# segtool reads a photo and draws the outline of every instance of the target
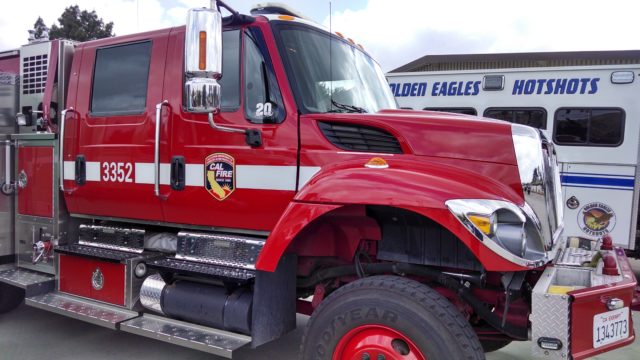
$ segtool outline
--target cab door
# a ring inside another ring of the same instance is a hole
[[[124,37],[117,43],[107,39],[86,44],[76,56],[81,62],[77,71],[77,87],[71,86],[67,106],[75,110],[67,112],[64,151],[65,168],[64,175],[65,194],[69,201],[71,213],[105,217],[153,220],[163,220],[161,202],[154,192],[155,106],[162,101],[163,79],[169,29],[155,32]]]
[[[267,231],[272,229],[292,199],[296,191],[297,169],[297,120],[292,99],[282,96],[283,77],[277,77],[276,72],[283,74],[282,66],[274,59],[275,45],[269,31],[261,31],[262,23],[247,28],[224,30],[223,35],[223,76],[221,80],[222,104],[221,114],[215,115],[214,120],[218,125],[240,129],[254,129],[260,131],[262,142],[260,146],[249,146],[244,133],[219,131],[209,126],[207,115],[185,112],[183,105],[183,55],[184,29],[171,36],[165,85],[165,98],[169,100],[170,144],[171,157],[167,166],[161,168],[162,194],[166,199],[163,204],[167,222],[250,230]]]

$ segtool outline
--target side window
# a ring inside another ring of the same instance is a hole
[[[487,108],[484,113],[484,117],[508,121],[513,123],[525,125],[541,129],[546,129],[547,115],[546,110],[542,108]]]
[[[444,112],[456,113],[470,115],[477,115],[477,112],[475,108],[449,108],[425,107],[427,108],[423,108],[423,110],[435,111]]]
[[[260,31],[254,28],[250,28],[245,34],[244,70],[245,90],[245,96],[244,107],[247,120],[253,123],[262,124],[270,124],[279,123],[284,120],[284,110],[281,96],[271,62]]]
[[[234,111],[238,109],[240,105],[240,30],[223,31],[222,39],[223,47],[222,70],[223,75],[219,82],[221,89],[221,111]]]
[[[91,99],[91,114],[100,116],[107,115],[141,114],[145,111],[151,51],[151,41],[100,48],[96,52],[96,56]]]
[[[554,142],[558,144],[565,145],[600,146],[609,146],[614,147],[619,145],[623,142],[625,114],[623,110],[615,108],[563,108],[557,110],[555,114],[555,121]]]

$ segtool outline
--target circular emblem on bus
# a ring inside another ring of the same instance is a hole
[[[91,281],[93,289],[97,290],[101,290],[103,288],[104,282],[104,278],[103,274],[100,269],[101,268],[96,268],[93,273]]]
[[[578,215],[578,222],[583,232],[591,236],[599,237],[611,232],[614,228],[616,224],[616,217],[615,213],[610,206],[600,202],[592,202],[594,203],[589,203],[582,207]]]

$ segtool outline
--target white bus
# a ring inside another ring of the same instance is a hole
[[[640,51],[614,51],[608,52],[554,53],[429,56],[417,60],[387,74],[390,85],[400,107],[409,109],[455,112],[505,120],[540,128],[556,146],[560,163],[565,207],[565,235],[594,239],[610,233],[616,244],[624,247],[637,256],[640,252],[640,237],[638,233],[638,199],[640,184],[639,150],[640,118]]]

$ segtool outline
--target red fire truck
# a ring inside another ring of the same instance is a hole
[[[21,303],[117,330],[189,347],[230,358],[242,346],[258,347],[294,329],[297,312],[310,315],[301,351],[302,359],[477,359],[516,340],[532,340],[532,352],[548,359],[580,359],[630,344],[635,339],[630,311],[634,304],[636,281],[623,251],[612,246],[610,237],[597,241],[564,238],[560,183],[554,148],[538,130],[520,125],[459,115],[398,110],[381,69],[359,45],[339,34],[332,34],[288,9],[272,5],[257,7],[248,15],[239,14],[219,0],[209,8],[190,10],[186,26],[81,43],[59,40],[27,44],[16,51],[0,53],[0,120],[5,166],[0,201],[0,311],[7,312]]]

